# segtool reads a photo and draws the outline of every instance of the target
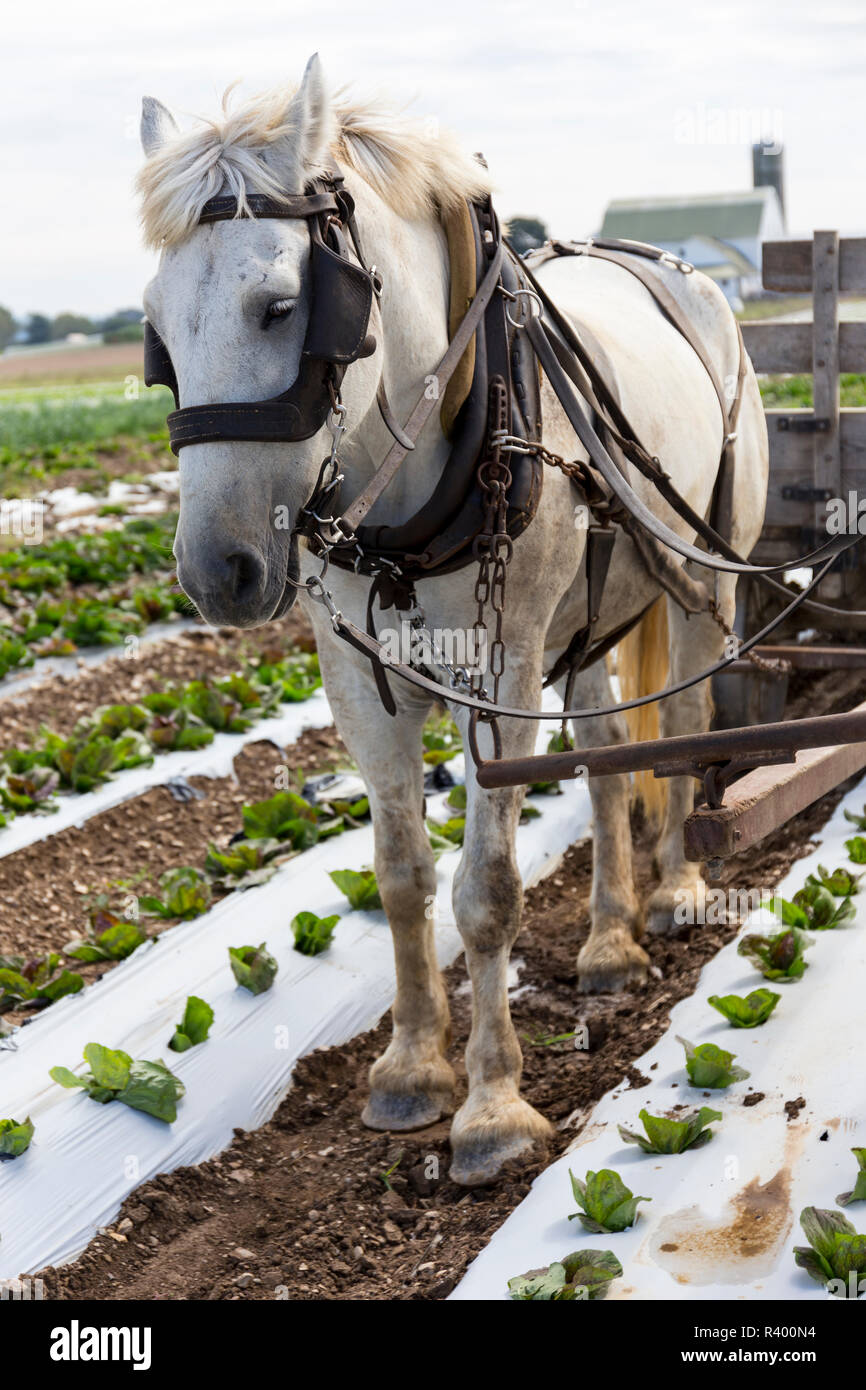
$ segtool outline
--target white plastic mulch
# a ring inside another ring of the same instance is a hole
[[[18,1159],[0,1165],[0,1279],[12,1279],[77,1255],[99,1227],[111,1221],[128,1192],[152,1176],[214,1156],[231,1140],[233,1127],[253,1128],[266,1121],[287,1091],[296,1060],[318,1047],[342,1043],[374,1026],[393,1001],[394,971],[390,934],[383,913],[352,913],[327,876],[328,869],[366,866],[373,859],[372,830],[366,827],[323,842],[289,862],[265,886],[229,896],[201,918],[163,933],[78,996],[61,1000],[14,1036],[16,1050],[0,1051],[0,1118],[32,1119],[36,1128],[32,1147]],[[47,1075],[54,1064],[80,1067],[83,1047],[93,1040],[140,1058],[166,1060],[188,1088],[171,1127],[116,1103],[101,1107],[81,1093],[62,1090]],[[518,829],[517,850],[521,875],[527,884],[544,875],[569,845],[587,833],[590,801],[583,784],[569,783],[563,796],[537,798],[542,815]],[[258,999],[233,984],[227,948],[264,942],[280,964],[274,987]],[[289,923],[298,910],[343,914],[330,950],[310,959],[294,952]],[[191,992],[211,1003],[217,1016],[208,1042],[177,1056],[166,1047]],[[438,861],[437,949],[442,966],[451,963],[462,949],[450,908],[450,883],[460,855],[449,852]],[[444,794],[428,806],[434,818],[445,819]]]
[[[833,931],[815,932],[805,976],[796,984],[766,983],[730,943],[704,968],[694,994],[674,1007],[668,1032],[635,1065],[652,1083],[636,1089],[621,1084],[600,1100],[572,1149],[538,1177],[531,1190],[472,1265],[451,1297],[463,1300],[505,1299],[508,1278],[548,1264],[581,1247],[613,1250],[625,1271],[611,1286],[608,1299],[677,1300],[813,1299],[830,1297],[793,1263],[792,1246],[805,1244],[798,1217],[805,1206],[834,1208],[836,1195],[853,1188],[858,1167],[850,1147],[866,1145],[866,1091],[863,1059],[866,1054],[866,893],[859,894],[853,923]],[[650,1197],[632,1229],[615,1235],[592,1235],[567,1216],[578,1209],[570,1191],[569,1168],[583,1180],[588,1170],[615,1169],[634,1193]],[[713,1140],[701,1149],[672,1156],[647,1155],[620,1139],[617,1124],[642,1132],[637,1113],[643,1108],[658,1116],[680,1102],[690,1107],[705,1105],[722,1112]],[[819,862],[829,869],[850,864],[843,842],[857,831],[843,816],[844,809],[862,812],[866,784],[862,783],[845,798],[820,836],[819,848],[794,866],[777,891],[789,899]],[[751,1076],[725,1090],[706,1093],[690,1087],[677,1034],[695,1043],[712,1041],[734,1053]],[[765,984],[782,996],[768,1022],[752,1030],[735,1030],[706,1002],[709,995],[745,994]],[[760,911],[742,930],[779,929],[775,918]],[[845,1213],[858,1230],[866,1231],[866,1206],[854,1203]],[[803,1097],[807,1103],[789,1123],[783,1104]],[[766,1096],[752,1108],[742,1105],[749,1088]]]
[[[222,778],[231,774],[235,756],[248,743],[267,740],[281,748],[295,742],[304,729],[329,727],[333,720],[324,692],[320,690],[305,701],[282,706],[279,714],[256,723],[243,733],[216,733],[212,743],[203,749],[156,754],[152,765],[132,768],[115,774],[110,780],[88,793],[60,793],[57,797],[58,810],[47,814],[29,813],[15,817],[7,827],[0,829],[0,859],[72,826],[81,826],[91,818],[149,790],[177,778],[199,777]]]

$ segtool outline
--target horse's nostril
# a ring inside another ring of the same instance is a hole
[[[263,562],[253,551],[241,550],[228,555],[225,562],[229,575],[229,582],[233,598],[237,600],[242,600],[256,593],[260,587],[263,573]]]

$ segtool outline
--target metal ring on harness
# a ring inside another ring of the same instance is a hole
[[[509,292],[503,287],[499,287],[503,297],[510,302],[515,302],[522,296],[527,297],[537,305],[537,310],[531,311],[530,317],[543,317],[543,304],[539,294],[534,290],[528,287],[521,287]],[[507,306],[505,307],[505,316],[515,329],[524,328],[527,320],[523,319],[517,320],[513,318]]]

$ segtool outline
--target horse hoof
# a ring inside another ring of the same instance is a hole
[[[578,992],[584,994],[614,993],[643,988],[647,983],[650,963],[648,955],[634,939],[628,929],[621,929],[615,933],[608,933],[599,943],[588,940],[577,957]]]
[[[437,1122],[450,1109],[451,1093],[423,1093],[403,1094],[381,1091],[372,1091],[361,1116],[362,1123],[368,1128],[380,1131],[409,1131],[424,1128]]]
[[[449,1172],[450,1179],[461,1186],[471,1187],[485,1185],[496,1179],[505,1163],[518,1158],[527,1164],[533,1157],[542,1157],[553,1131],[548,1121],[526,1102],[515,1096],[500,1106],[485,1105],[486,1114],[472,1118],[467,1114],[473,1106],[468,1100],[456,1116],[452,1127],[451,1140],[453,1157]]]
[[[682,934],[688,922],[687,910],[690,899],[686,896],[687,891],[691,893],[693,902],[698,900],[698,890],[694,888],[673,890],[661,886],[651,896],[647,904],[646,915],[646,930],[656,936],[676,937]]]

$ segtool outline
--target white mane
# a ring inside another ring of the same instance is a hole
[[[453,207],[462,199],[479,196],[491,189],[487,170],[463,150],[451,132],[430,130],[377,102],[352,99],[340,92],[330,107],[330,154],[316,167],[300,168],[294,147],[298,130],[288,114],[293,90],[286,87],[261,94],[234,111],[229,107],[230,87],[219,118],[199,120],[194,128],[168,141],[146,162],[137,179],[145,239],[152,248],[179,243],[192,231],[207,200],[223,190],[237,197],[242,210],[247,192],[273,196],[301,192],[306,181],[334,162],[362,178],[399,216],[416,218]]]

